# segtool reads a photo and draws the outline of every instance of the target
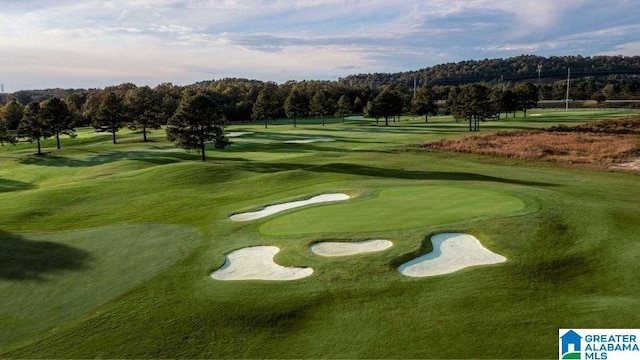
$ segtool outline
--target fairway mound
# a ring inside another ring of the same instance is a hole
[[[285,144],[305,144],[317,142],[331,142],[336,140],[332,138],[308,138],[310,139],[306,139],[290,140],[284,141]]]
[[[433,251],[401,265],[397,270],[403,275],[411,277],[421,277],[434,276],[452,273],[461,269],[472,266],[493,264],[505,262],[506,258],[500,255],[494,253],[483,247],[481,243],[476,238],[471,235],[459,233],[444,233],[435,235],[431,239],[433,246]]]
[[[291,202],[267,206],[261,210],[257,211],[237,214],[230,216],[230,220],[235,221],[249,221],[262,218],[284,211],[313,204],[338,201],[342,201],[350,199],[350,195],[339,193],[334,193],[330,194],[326,194],[315,196],[309,199],[305,200]]]
[[[228,254],[224,265],[219,269],[211,273],[211,278],[218,280],[259,280],[282,281],[302,279],[313,274],[313,268],[293,267],[284,267],[279,265],[274,262],[273,257],[281,250],[275,246],[255,246],[234,251]]]
[[[317,255],[328,257],[348,256],[357,254],[374,252],[386,250],[394,244],[388,240],[365,240],[367,241],[353,242],[322,242],[311,245],[310,250]]]
[[[255,134],[255,132],[247,131],[245,132],[230,132],[224,135],[229,138],[230,137],[238,137],[246,135],[250,135]]]

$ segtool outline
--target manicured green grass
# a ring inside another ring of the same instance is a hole
[[[471,135],[463,124],[446,117],[432,117],[426,125],[423,118],[407,118],[386,128],[365,120],[329,121],[326,126],[301,122],[297,128],[280,119],[266,130],[260,123],[233,125],[228,131],[255,131],[236,139],[229,150],[208,152],[209,160],[201,163],[196,155],[172,147],[158,130],[150,143],[140,143],[139,134],[126,135],[113,146],[109,137],[80,133],[76,139],[64,139],[61,151],[46,142],[46,156],[33,156],[34,144],[0,147],[0,257],[0,358],[43,358],[553,358],[557,356],[558,328],[634,328],[640,320],[640,269],[636,264],[640,253],[640,226],[638,174],[570,169],[534,162],[425,151],[411,145],[426,141]],[[487,248],[508,258],[507,263],[466,269],[449,275],[430,278],[407,278],[396,272],[399,263],[430,251],[430,235],[445,231],[467,232],[477,237]],[[307,266],[315,269],[312,277],[290,282],[245,281],[227,282],[213,280],[208,275],[223,264],[225,253],[255,244],[280,246],[276,261],[283,266]],[[230,214],[329,192],[344,192],[357,196],[351,201],[292,211],[260,221],[237,223],[228,220]],[[395,246],[380,253],[328,259],[310,253],[308,246],[320,240],[362,240],[377,238],[391,239]],[[561,123],[579,123],[615,113],[546,113],[536,116],[483,123],[483,131],[537,128]],[[334,142],[284,145],[286,139],[333,136]]]
[[[0,250],[0,291],[3,295],[0,310],[0,343],[25,339],[40,331],[50,329],[77,318],[87,312],[119,296],[150,279],[190,253],[200,243],[200,235],[195,229],[185,226],[155,225],[120,225],[62,232],[21,234],[1,233]]]
[[[482,216],[505,215],[524,209],[524,202],[510,195],[475,187],[460,187],[428,185],[426,186],[415,186],[393,187],[379,191],[374,198],[297,211],[267,222],[260,227],[260,232],[269,235],[288,235],[343,232],[364,232],[406,229],[452,223],[462,220],[467,220]],[[399,216],[402,220],[398,221]]]

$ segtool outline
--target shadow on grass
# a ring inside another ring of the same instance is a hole
[[[83,159],[71,157],[65,157],[53,155],[39,156],[31,156],[21,160],[21,164],[42,166],[63,167],[90,167],[123,160],[132,160],[143,161],[155,164],[166,164],[173,163],[185,160],[195,160],[199,159],[199,154],[186,152],[182,153],[177,148],[175,152],[136,151],[124,152],[88,152],[96,154]]]
[[[426,254],[433,252],[434,248],[431,238],[439,232],[435,232],[429,234],[424,237],[421,243],[419,248],[399,256],[390,261],[389,264],[390,267],[397,270],[401,265],[406,263],[417,258]]]
[[[33,189],[37,187],[31,184],[19,181],[6,179],[1,179],[0,177],[0,193],[17,191]]]
[[[524,276],[529,280],[533,280],[560,285],[570,283],[577,278],[590,276],[597,272],[600,265],[600,258],[593,255],[598,253],[597,248],[588,250],[583,249],[579,250],[580,240],[575,230],[570,228],[565,222],[561,215],[553,215],[544,223],[539,225],[533,238],[525,247],[521,256],[523,264],[521,268]]]
[[[88,269],[93,258],[91,254],[84,250],[53,242],[29,240],[19,235],[4,232],[0,232],[0,279],[17,280],[33,280],[40,281],[45,280],[45,275],[65,271],[76,271]]]
[[[282,163],[245,162],[238,167],[244,170],[261,173],[269,173],[294,170],[302,170],[320,173],[336,173],[385,178],[416,180],[438,180],[461,181],[483,181],[532,186],[558,186],[554,184],[496,177],[478,174],[462,172],[420,171],[405,170],[384,168],[345,163],[332,163],[318,166]]]
[[[351,149],[347,150],[343,148],[332,146],[335,142],[317,142],[313,143],[291,144],[257,143],[234,144],[229,148],[224,150],[225,153],[237,153],[250,152],[257,153],[257,152],[273,154],[303,154],[326,153],[346,154],[351,153],[360,153],[364,152],[371,153],[390,153],[390,150],[383,150],[367,148],[363,149]],[[360,144],[365,142],[351,141],[345,141],[345,143],[356,143]]]

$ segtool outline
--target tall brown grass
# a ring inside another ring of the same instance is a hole
[[[608,169],[616,164],[636,160],[640,155],[640,117],[606,120],[571,127],[558,126],[544,130],[535,131],[503,132],[480,136],[446,140],[421,145],[431,149],[521,159],[548,161],[556,163],[592,168]]]

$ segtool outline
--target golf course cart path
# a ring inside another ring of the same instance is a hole
[[[401,265],[398,270],[402,275],[413,277],[422,277],[442,275],[454,272],[470,266],[485,265],[500,263],[506,261],[505,257],[494,253],[483,247],[479,240],[471,235],[460,233],[443,233],[432,236],[433,251]]]
[[[317,142],[331,142],[336,140],[332,138],[309,138],[309,139],[289,140],[283,142],[286,144],[305,144]]]
[[[365,240],[367,241],[353,242],[322,242],[311,245],[310,249],[313,253],[321,256],[330,257],[346,256],[381,251],[388,249],[394,244],[388,240]]]
[[[313,268],[293,267],[284,267],[279,265],[274,262],[273,257],[281,250],[275,246],[256,246],[237,250],[227,254],[225,264],[219,269],[210,274],[211,278],[218,280],[261,280],[282,281],[302,279],[313,274]]]
[[[335,193],[331,194],[326,194],[315,196],[309,199],[273,205],[267,206],[261,210],[257,211],[237,214],[230,216],[230,220],[235,221],[249,221],[262,218],[284,211],[288,210],[313,204],[337,201],[342,201],[350,199],[350,196],[342,193]]]

